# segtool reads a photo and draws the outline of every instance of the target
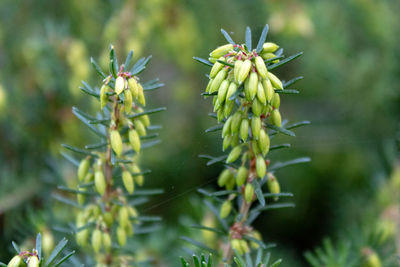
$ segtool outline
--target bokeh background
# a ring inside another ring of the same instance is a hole
[[[58,184],[66,184],[75,178],[75,169],[60,156],[61,142],[79,146],[89,143],[93,135],[71,114],[71,106],[77,106],[88,112],[96,110],[97,104],[78,89],[83,79],[98,87],[101,82],[90,64],[90,55],[105,66],[109,44],[114,44],[121,61],[132,48],[135,59],[152,54],[153,58],[143,74],[144,79],[158,76],[167,86],[147,94],[149,107],[166,106],[168,111],[152,116],[154,123],[163,125],[160,135],[163,143],[144,152],[143,163],[154,171],[147,176],[146,187],[162,188],[166,191],[141,208],[145,213],[163,216],[163,230],[143,239],[141,244],[161,263],[176,266],[186,244],[179,240],[180,235],[192,233],[187,226],[190,222],[202,220],[205,210],[195,189],[202,187],[214,188],[221,166],[207,167],[198,154],[220,155],[221,141],[218,134],[207,134],[203,131],[215,123],[207,114],[211,109],[211,102],[202,98],[200,94],[206,85],[206,67],[194,61],[193,56],[207,57],[209,51],[226,42],[219,30],[225,28],[237,42],[243,42],[247,24],[257,37],[266,23],[271,26],[267,39],[284,46],[286,56],[304,50],[304,56],[277,71],[278,75],[286,80],[301,75],[306,78],[295,85],[301,94],[283,96],[281,109],[284,117],[291,121],[310,120],[312,124],[296,131],[298,137],[284,140],[292,142],[292,148],[275,155],[280,161],[297,156],[310,156],[313,162],[287,168],[277,173],[283,189],[294,193],[295,208],[267,212],[254,223],[268,242],[275,242],[278,246],[270,251],[276,257],[283,256],[285,266],[307,266],[302,253],[319,245],[324,236],[336,237],[366,222],[363,216],[373,206],[375,193],[390,174],[396,159],[395,139],[398,132],[400,109],[400,19],[400,2],[388,0],[292,0],[286,1],[246,0],[102,0],[1,0],[0,5],[0,260],[6,261],[12,253],[10,241],[27,242],[39,231],[51,231],[57,240],[65,234],[54,231],[53,227],[72,220],[73,214],[66,212],[67,208],[50,197]],[[379,216],[380,209],[373,211],[371,218]]]

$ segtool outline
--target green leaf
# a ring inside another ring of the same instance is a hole
[[[210,197],[215,196],[221,196],[231,194],[236,194],[239,192],[232,190],[225,190],[213,192],[211,193],[205,190],[200,188],[200,189],[196,190],[200,193],[202,193],[202,194]]]
[[[67,205],[73,206],[77,208],[81,207],[80,206],[79,204],[74,201],[71,200],[60,195],[56,194],[52,194],[52,197],[57,200]]]
[[[234,257],[235,262],[240,266],[238,267],[246,267],[245,261],[244,261],[243,257],[239,254],[237,250],[233,249],[235,250],[233,250],[236,257]]]
[[[85,149],[97,149],[106,147],[108,143],[106,142],[100,142],[100,143],[85,145]]]
[[[300,53],[297,53],[282,60],[274,64],[270,65],[267,67],[268,71],[272,70],[285,64],[299,57],[304,53],[302,52],[298,52]]]
[[[87,155],[94,156],[92,157],[97,157],[97,155],[92,153],[92,152],[84,150],[84,149],[77,148],[73,146],[65,144],[61,144],[61,146],[71,151],[82,154]]]
[[[288,125],[287,124],[285,128],[288,129],[292,129],[297,128],[302,126],[311,124],[311,122],[309,121],[305,121],[307,120],[298,122]]]
[[[162,87],[166,84],[159,82],[160,80],[157,78],[146,82],[142,84],[143,90],[148,91],[157,89]]]
[[[105,133],[104,133],[94,126],[89,123],[89,120],[96,120],[96,118],[87,114],[75,107],[72,108],[72,113],[80,120],[90,129],[96,134],[101,137],[104,138],[106,137]]]
[[[262,51],[264,42],[265,42],[269,28],[268,24],[267,23],[264,27],[259,40],[256,48],[256,53],[260,53]]]
[[[2,262],[0,262],[0,266],[3,267],[7,267],[7,264],[6,264]]]
[[[290,202],[286,203],[282,203],[268,204],[267,206],[263,207],[259,207],[258,210],[260,211],[276,209],[285,208],[294,208],[295,206],[295,204]]]
[[[301,76],[300,76],[295,78],[294,78],[286,82],[283,82],[283,88],[287,88],[287,87],[292,85],[301,80],[305,77]]]
[[[223,124],[220,124],[213,126],[205,130],[206,133],[215,132],[221,130],[223,128]]]
[[[141,73],[146,67],[147,64],[152,57],[151,54],[150,56],[139,59],[136,63],[132,68],[130,72],[133,74],[131,75],[137,75]]]
[[[274,125],[268,124],[267,123],[267,128],[269,128],[282,133],[289,136],[294,137],[296,136],[294,132],[291,131],[284,128],[279,127]]]
[[[279,60],[284,58],[284,56],[276,56],[276,57],[265,60],[264,59],[265,64],[271,63],[272,62],[276,60]]]
[[[218,157],[214,157],[209,155],[203,154],[199,155],[200,158],[211,159],[207,162],[207,166],[209,166],[218,162],[226,161],[224,160],[226,159],[228,155],[223,155]]]
[[[114,47],[112,44],[110,47],[109,60],[110,58],[110,69],[111,73],[115,79],[116,77],[117,79],[117,75],[119,71],[118,66],[118,61],[115,52]]]
[[[218,92],[208,93],[209,92],[204,92],[199,95],[204,96],[213,96],[218,94]]]
[[[213,232],[221,235],[225,235],[227,233],[216,228],[210,227],[205,226],[197,224],[192,224],[190,227],[192,228],[204,230]]]
[[[278,259],[278,260],[271,264],[270,267],[275,267],[279,265],[282,261],[282,259]]]
[[[265,195],[263,196],[268,198],[283,197],[293,197],[293,194],[291,193],[287,193],[283,192],[285,193],[275,193],[277,194],[270,193],[266,193],[262,194]]]
[[[153,133],[155,134],[149,134],[145,136],[141,136],[140,139],[141,140],[146,140],[158,137],[160,135],[157,133]]]
[[[67,260],[76,253],[74,252],[76,251],[73,251],[71,252],[66,255],[52,267],[57,267],[61,265],[61,264]]]
[[[131,217],[132,220],[137,220],[143,222],[157,222],[162,221],[162,217],[158,216],[139,216],[137,217]]]
[[[144,149],[149,148],[161,143],[161,140],[159,139],[158,139],[151,141],[143,143],[145,142],[142,142],[141,144],[141,149]]]
[[[12,240],[12,245],[14,249],[17,253],[18,254],[22,253],[21,252],[21,251],[18,245],[13,241]]]
[[[255,190],[254,191],[258,200],[259,201],[261,206],[265,206],[265,201],[262,190],[260,185],[256,179],[254,179],[252,183],[254,187]]]
[[[101,97],[100,96],[99,93],[98,93],[90,86],[84,81],[82,81],[83,87],[79,87],[82,91],[91,96],[93,96],[97,98]]]
[[[212,253],[217,254],[217,251],[211,248],[210,248],[204,244],[198,241],[197,241],[185,236],[182,236],[179,238],[201,249],[207,250],[207,251]]]
[[[263,242],[262,241],[255,238],[251,236],[246,235],[242,236],[244,237],[244,239],[257,243],[262,249],[266,249],[267,247],[267,245]]]
[[[137,113],[127,116],[129,118],[136,118],[141,116],[146,115],[152,114],[160,112],[167,110],[167,108],[165,107],[159,107],[161,108],[156,108],[147,110],[139,113]]]
[[[197,256],[195,255],[193,255],[193,260],[195,267],[201,267],[200,264],[200,262]]]
[[[52,252],[48,259],[46,263],[46,266],[48,266],[54,262],[56,258],[62,251],[66,246],[68,242],[64,237],[57,245]]]
[[[57,189],[68,192],[76,194],[89,195],[96,195],[96,193],[92,192],[78,190],[70,188],[63,186],[58,186]]]
[[[159,231],[161,229],[161,225],[159,224],[153,224],[153,225],[146,227],[137,227],[136,231],[135,229],[135,234],[143,234],[152,233],[156,231]]]
[[[162,189],[138,189],[137,191],[136,189],[133,195],[136,196],[147,196],[163,194],[164,192],[164,190]]]
[[[281,149],[284,148],[290,148],[291,146],[291,145],[287,143],[288,144],[281,144],[270,146],[270,151],[275,150]]]
[[[182,266],[183,267],[190,267],[189,263],[182,257],[180,257],[181,262]]]
[[[249,28],[247,25],[246,30],[245,37],[245,41],[248,51],[251,51],[252,49],[252,39],[250,26]]]
[[[78,160],[69,155],[64,152],[60,152],[60,153],[64,158],[70,162],[75,166],[78,167],[80,163]]]
[[[42,258],[42,240],[41,235],[39,232],[36,237],[35,249],[36,249],[39,260],[39,262]]]
[[[133,55],[133,51],[131,49],[130,52],[129,52],[124,64],[124,69],[126,72],[129,68],[129,65],[131,61]]]
[[[229,228],[225,220],[221,219],[221,217],[219,215],[219,210],[212,205],[208,200],[203,200],[204,203],[216,217],[222,226],[225,230],[226,231],[228,231]]]
[[[235,45],[235,43],[229,34],[223,29],[221,29],[221,32],[224,36],[227,41],[232,44]]]
[[[268,168],[271,172],[272,171],[288,166],[296,164],[304,163],[309,162],[312,160],[308,157],[300,157],[295,159],[283,162],[277,162]]]
[[[227,62],[220,60],[218,60],[216,61],[224,65],[228,66],[232,68],[234,67],[234,65]]]
[[[93,67],[96,71],[103,79],[107,77],[104,73],[101,68],[93,58],[91,56],[90,60]]]
[[[295,89],[276,89],[274,90],[276,93],[283,94],[299,94],[299,91]]]
[[[201,58],[197,57],[193,57],[193,59],[207,66],[213,67],[211,66],[215,65],[208,60]]]

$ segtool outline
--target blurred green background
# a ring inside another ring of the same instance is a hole
[[[265,24],[269,22],[270,30],[267,39],[284,47],[286,56],[304,50],[301,58],[278,70],[277,74],[285,80],[301,75],[306,78],[294,86],[301,94],[283,96],[281,112],[289,121],[310,120],[312,124],[296,131],[298,137],[284,140],[293,143],[292,148],[272,155],[273,159],[284,160],[299,156],[311,156],[312,163],[287,168],[277,173],[284,191],[293,192],[297,208],[267,212],[255,222],[256,227],[262,231],[265,241],[278,243],[271,253],[284,257],[284,266],[304,266],[303,252],[319,244],[325,235],[334,236],[357,223],[369,200],[390,173],[395,156],[394,138],[397,134],[400,111],[400,19],[400,2],[388,0],[292,0],[288,1],[238,0],[84,0],[1,0],[0,5],[0,261],[10,258],[10,240],[22,242],[38,231],[53,228],[48,222],[69,221],[65,214],[66,207],[57,203],[50,197],[56,186],[75,179],[75,169],[60,156],[61,142],[81,146],[91,142],[92,134],[70,113],[73,105],[92,113],[99,105],[78,89],[83,79],[98,87],[101,82],[90,65],[89,56],[106,65],[109,44],[114,44],[120,60],[133,48],[136,59],[152,53],[153,57],[142,78],[159,77],[167,86],[147,94],[149,107],[166,106],[168,111],[152,116],[153,123],[164,125],[161,133],[162,143],[144,152],[143,164],[154,171],[147,176],[146,187],[164,188],[165,193],[156,197],[142,208],[148,214],[162,215],[166,230],[143,240],[156,258],[174,265],[185,244],[176,239],[181,235],[190,232],[185,226],[190,221],[201,219],[203,212],[196,189],[200,187],[213,187],[221,166],[206,167],[203,159],[198,158],[198,154],[220,155],[221,141],[218,134],[207,134],[203,131],[216,122],[206,114],[212,110],[211,101],[200,96],[206,85],[206,67],[194,61],[193,56],[207,57],[209,51],[224,43],[220,28],[226,29],[236,42],[243,42],[245,26],[250,26],[257,38]],[[55,233],[57,240],[62,234]]]

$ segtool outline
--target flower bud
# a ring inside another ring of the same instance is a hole
[[[280,95],[278,93],[274,93],[273,98],[271,104],[275,109],[279,109],[280,105]]]
[[[280,185],[278,181],[274,175],[270,174],[269,173],[267,183],[269,191],[273,194],[279,194],[280,192]],[[276,201],[280,198],[278,197],[274,197],[274,200]]]
[[[208,60],[212,63],[214,64],[215,62],[216,64],[217,58],[209,57]]]
[[[233,176],[233,174],[228,180],[225,186],[227,190],[233,190],[235,186],[235,180]]]
[[[76,240],[77,244],[83,247],[85,247],[87,245],[89,236],[89,231],[88,229],[84,229],[82,230],[77,232],[76,235]]]
[[[254,154],[256,154],[256,155],[261,153],[261,151],[258,145],[258,142],[255,140],[254,139],[251,143]]]
[[[217,120],[219,123],[223,121],[224,117],[224,109],[222,108],[220,108],[217,113]]]
[[[116,155],[120,156],[123,150],[123,145],[122,140],[120,134],[117,130],[111,130],[110,135],[110,140],[111,146]]]
[[[106,93],[108,92],[108,87],[109,89],[108,85],[105,85],[103,84],[100,90],[100,100],[101,110],[106,106],[108,101],[108,97]]]
[[[80,182],[84,180],[84,179],[88,173],[90,166],[90,157],[87,157],[82,160],[81,161],[79,165],[77,175],[78,173],[78,178]]]
[[[106,188],[106,183],[105,178],[103,172],[99,170],[95,172],[95,187],[97,192],[102,196],[104,195]]]
[[[100,251],[102,244],[102,233],[100,229],[95,229],[92,234],[91,242],[92,244],[93,249],[96,253]]]
[[[261,127],[261,121],[260,117],[257,117],[253,116],[251,122],[251,126],[253,138],[257,140],[259,138]]]
[[[243,61],[241,60],[236,60],[234,64],[234,81],[238,82],[238,76],[240,71],[241,65],[242,67]]]
[[[215,79],[210,79],[205,90],[205,92],[210,93],[210,89],[212,84],[214,80]]]
[[[121,92],[122,93],[126,86],[125,82],[126,82],[124,78],[120,76],[118,77],[117,78],[115,82],[115,91],[118,96]]]
[[[257,231],[252,231],[249,235],[253,237],[253,238],[257,240],[262,241],[262,237],[261,234]],[[260,247],[258,243],[251,241],[253,242],[250,242],[251,247],[255,249],[258,249]]]
[[[230,126],[231,127],[230,125],[232,120],[232,117],[229,117],[225,122],[222,129],[221,136],[223,138],[228,135],[230,134],[230,128],[231,130]]]
[[[244,240],[240,240],[240,245],[242,249],[243,252],[245,253],[249,253],[250,251],[250,249],[248,245],[247,241]]]
[[[227,94],[229,83],[227,80],[224,80],[221,84],[218,90],[218,102],[221,104],[223,104],[225,100]]]
[[[220,217],[223,219],[227,217],[230,213],[232,208],[232,204],[231,202],[227,200],[226,202],[225,200],[221,206],[220,213]]]
[[[135,78],[134,77],[130,77],[132,78],[128,79],[128,85],[131,92],[132,96],[133,97],[137,99],[138,98],[138,94],[139,90],[138,84]]]
[[[261,129],[260,134],[258,141],[258,146],[261,152],[264,156],[269,152],[270,144],[270,139],[268,134],[266,133],[264,129]]]
[[[244,252],[243,250],[239,239],[232,239],[231,241],[231,245],[232,249],[237,251],[241,256],[242,254],[243,256]]]
[[[144,94],[144,90],[141,84],[139,82],[138,84],[138,93],[137,98],[139,103],[143,106],[147,105],[146,104],[146,102]]]
[[[266,100],[269,102],[271,102],[274,94],[275,93],[272,85],[269,79],[267,78],[262,81],[264,89]]]
[[[363,267],[381,267],[382,265],[381,261],[379,257],[376,252],[369,248],[365,248],[361,251],[364,255],[364,260]]]
[[[141,120],[137,119],[134,122],[135,129],[137,132],[139,136],[145,136],[146,134],[146,129],[144,125]]]
[[[247,140],[249,127],[249,122],[246,118],[241,121],[240,130],[240,135],[243,142],[245,142]]]
[[[237,186],[242,186],[245,182],[247,178],[248,172],[246,168],[247,167],[242,166],[240,167],[239,168],[237,172],[236,181]]]
[[[15,256],[11,259],[7,265],[7,267],[17,267],[22,266],[23,261],[21,257],[18,255]]]
[[[261,81],[258,82],[257,91],[257,97],[260,102],[264,105],[266,105],[267,101],[265,94],[265,91],[263,86],[261,82]]]
[[[77,201],[79,205],[83,205],[85,200],[85,195],[80,193],[77,193]],[[82,187],[83,188],[79,188],[79,191],[85,192],[86,190],[86,188]]]
[[[129,142],[134,151],[136,151],[138,153],[140,152],[141,144],[140,138],[136,130],[132,129],[130,129],[129,132]]]
[[[263,52],[262,51],[261,56],[264,60],[272,59],[270,58],[275,58],[276,56],[275,54],[268,52]],[[275,61],[271,61],[274,63],[278,62],[280,60],[273,60]]]
[[[142,186],[144,183],[144,179],[143,175],[137,175],[135,176],[134,177],[135,183],[139,185],[140,186]]]
[[[125,246],[127,238],[126,232],[125,231],[123,227],[119,226],[117,229],[117,240],[120,246]]]
[[[237,76],[237,80],[238,84],[240,84],[246,80],[246,78],[247,78],[252,66],[252,64],[250,60],[246,59],[241,66],[239,70],[239,72]]]
[[[126,113],[130,113],[131,109],[132,109],[132,105],[133,101],[132,94],[130,90],[125,90],[124,93],[125,98],[124,103],[124,108]]]
[[[242,150],[241,146],[237,146],[233,148],[231,152],[230,152],[226,161],[226,163],[231,163],[237,160],[241,154]]]
[[[254,99],[252,103],[252,111],[255,116],[260,116],[262,113],[264,107],[262,103],[257,99]]]
[[[237,133],[239,130],[240,125],[241,121],[241,113],[237,112],[232,116],[231,126],[230,124],[231,128],[231,133],[234,134],[232,133]]]
[[[210,78],[214,78],[218,73],[224,66],[225,65],[219,62],[215,62],[211,69],[210,74]],[[225,58],[224,57],[220,57],[219,60],[224,61],[225,61]]]
[[[263,44],[263,48],[262,52],[265,53],[273,53],[280,47],[276,44],[271,42],[267,42]]]
[[[281,127],[281,115],[278,109],[274,109],[273,111],[272,109],[271,116],[271,123],[276,126]]]
[[[108,232],[104,232],[103,234],[102,232],[102,243],[104,248],[106,252],[110,252],[111,251],[112,243],[110,234]]]
[[[211,84],[209,89],[209,93],[212,93],[217,92],[221,84],[225,79],[227,74],[227,70],[226,69],[222,69],[216,76],[213,80]]]
[[[134,183],[133,178],[130,172],[125,170],[125,171],[122,172],[122,176],[123,182],[125,188],[129,194],[133,194],[134,190]]]
[[[231,147],[235,147],[235,146],[239,145],[239,140],[240,140],[239,136],[239,132],[236,132],[232,134]]]
[[[258,177],[262,179],[263,179],[264,175],[265,177],[266,171],[266,165],[265,160],[262,155],[258,155],[256,159],[256,172]]]
[[[226,102],[228,102],[229,101],[231,96],[236,92],[237,88],[237,84],[235,82],[231,82],[229,85],[228,90],[226,96]]]
[[[235,104],[235,102],[231,100],[226,100],[226,102],[224,108],[224,117],[227,118],[230,114],[233,109],[233,108]]]
[[[272,84],[274,88],[279,89],[283,89],[283,87],[282,83],[279,78],[272,73],[270,72],[268,72],[268,77],[271,82],[271,84]]]
[[[259,75],[264,79],[267,78],[267,72],[268,74],[267,68],[265,64],[263,59],[259,56],[255,57],[255,66]]]
[[[251,183],[247,183],[245,187],[244,197],[247,203],[251,203],[253,199],[254,193],[254,188],[252,184]]]
[[[220,57],[225,55],[226,54],[234,48],[232,44],[228,44],[220,46],[211,52],[210,55],[213,58],[220,58]]]
[[[120,206],[118,217],[119,215],[119,222],[120,226],[125,227],[131,224],[129,217],[129,210],[126,206],[122,206],[121,208]]]
[[[218,185],[221,187],[223,187],[230,178],[230,177],[234,177],[233,176],[232,172],[228,169],[224,169],[219,176],[218,181]]]
[[[107,213],[106,211],[103,215],[103,219],[107,226],[110,227],[111,227],[114,221],[114,219],[113,215],[109,210]]]
[[[250,99],[248,99],[249,101],[254,99],[257,93],[258,83],[258,76],[256,72],[251,72],[250,76],[249,77],[248,91]]]
[[[143,115],[139,117],[140,121],[142,122],[145,127],[149,127],[150,125],[150,120],[148,115]]]
[[[31,267],[39,267],[39,258],[35,255],[31,256],[30,256],[27,261],[28,265],[26,266]]]
[[[224,151],[231,145],[232,141],[232,136],[230,135],[228,135],[224,137],[223,142],[223,151]]]

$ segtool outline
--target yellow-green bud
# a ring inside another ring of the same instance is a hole
[[[261,129],[260,134],[258,141],[258,145],[261,152],[264,156],[269,152],[270,144],[270,140],[269,135],[263,130],[265,129]]]
[[[229,117],[225,122],[222,129],[221,137],[223,138],[228,135],[230,134],[231,124],[230,126],[232,119],[232,117]]]
[[[382,265],[381,261],[377,253],[372,250],[368,248],[363,249],[364,259],[363,267],[381,267]]]
[[[247,183],[245,187],[244,197],[247,203],[251,203],[253,199],[254,193],[254,188],[252,184],[251,183]]]
[[[122,177],[124,186],[128,193],[133,194],[134,190],[134,183],[133,178],[130,172],[125,170],[125,171],[122,172]]]
[[[232,239],[231,241],[231,245],[232,249],[237,251],[241,256],[242,254],[243,256],[244,252],[239,239]]]
[[[238,168],[236,179],[236,183],[238,186],[242,186],[245,182],[247,178],[248,172],[246,168],[247,167],[242,166]]]
[[[113,222],[114,222],[114,218],[112,213],[108,211],[107,213],[106,211],[103,215],[103,219],[106,224],[108,227],[112,226]]]
[[[134,122],[135,129],[139,135],[140,136],[145,136],[146,134],[146,129],[144,125],[141,120],[137,119]]]
[[[127,238],[127,236],[124,228],[120,226],[117,229],[117,240],[120,246],[125,246]]]
[[[223,70],[219,71],[215,78],[213,79],[209,89],[209,93],[212,93],[217,92],[221,84],[225,79],[227,74],[227,70],[225,69],[221,69]]]
[[[139,90],[137,81],[136,80],[133,76],[132,78],[128,79],[128,85],[133,97],[137,99]]]
[[[210,89],[214,79],[210,79],[205,90],[205,92],[210,93]]]
[[[242,249],[243,252],[246,253],[250,252],[250,249],[247,243],[248,242],[244,240],[240,240],[240,245]]]
[[[241,66],[239,70],[239,72],[237,76],[237,80],[238,84],[240,84],[246,80],[246,78],[247,78],[252,66],[252,64],[250,60],[246,59]]]
[[[142,186],[144,183],[144,179],[143,175],[137,175],[135,176],[134,177],[135,183],[139,185],[140,186]]]
[[[100,229],[95,229],[92,234],[91,242],[92,244],[93,249],[96,253],[99,252],[102,246],[102,233]]]
[[[220,217],[223,219],[227,217],[230,213],[231,212],[232,204],[231,202],[227,200],[226,202],[225,200],[221,206],[220,213]]]
[[[239,143],[240,138],[239,137],[239,132],[236,132],[232,134],[231,146],[234,147],[238,145]]]
[[[88,229],[84,229],[76,233],[76,240],[77,244],[83,247],[87,245],[89,236],[89,231]]]
[[[218,185],[221,187],[223,187],[230,178],[233,177],[233,176],[232,172],[228,169],[224,169],[226,170],[223,170],[219,176],[218,181]]]
[[[120,207],[119,212],[119,222],[120,226],[125,227],[129,225],[131,223],[129,219],[129,209],[127,207],[123,206],[124,207]]]
[[[267,68],[265,64],[263,59],[259,56],[255,57],[255,66],[259,75],[264,79],[267,78],[267,72],[268,74]]]
[[[280,47],[276,44],[271,42],[267,42],[263,44],[263,48],[262,52],[265,53],[273,53]]]
[[[243,63],[244,62],[240,60],[236,60],[238,61],[235,61],[234,66],[234,79],[237,83],[238,81],[238,77],[240,70],[241,67]]]
[[[132,94],[130,90],[125,90],[124,93],[125,98],[124,103],[124,108],[126,113],[130,113],[130,112],[132,108],[133,99]]]
[[[254,231],[250,233],[250,237],[251,236],[257,240],[258,240],[262,241],[262,237],[260,233],[258,231]],[[259,244],[255,242],[251,241],[253,242],[250,242],[251,247],[255,249],[258,249],[259,248]]]
[[[235,186],[235,180],[233,176],[231,176],[228,180],[225,186],[227,190],[233,190],[233,189]]]
[[[35,254],[34,256],[30,256],[27,261],[28,263],[28,265],[26,266],[31,267],[39,267],[39,259]]]
[[[217,58],[209,57],[208,59],[211,63],[215,63],[217,60]]]
[[[111,251],[112,243],[110,234],[108,232],[104,232],[102,235],[102,242],[104,249],[106,252],[110,252]]]
[[[265,160],[262,155],[258,155],[256,161],[256,172],[258,177],[262,179],[265,176],[266,172],[266,165]]]
[[[218,90],[218,102],[221,104],[223,104],[225,100],[227,94],[229,83],[227,80],[224,80],[221,84]]]
[[[231,96],[236,92],[237,88],[237,84],[235,82],[231,82],[229,85],[228,90],[226,96],[226,102],[228,102],[229,101]]]
[[[23,261],[21,257],[18,255],[17,255],[13,257],[9,262],[7,266],[8,267],[18,267],[22,266]]]
[[[232,134],[238,132],[239,130],[240,125],[241,121],[241,113],[237,112],[232,116],[232,120],[230,125],[231,131]]]
[[[279,89],[283,89],[283,87],[282,83],[279,78],[272,73],[270,72],[268,72],[268,77],[272,84],[274,88]]]
[[[224,118],[224,109],[222,108],[220,108],[217,113],[217,118],[218,122],[221,122]]]
[[[233,109],[233,108],[235,104],[236,103],[232,100],[229,100],[227,99],[225,104],[223,112],[224,112],[224,117],[227,118],[230,114]]]
[[[223,151],[224,151],[231,145],[232,141],[232,136],[230,135],[228,135],[224,137],[223,142]]]
[[[252,111],[255,116],[259,116],[261,115],[264,108],[263,104],[257,99],[254,99],[252,103]]]
[[[81,161],[78,168],[78,173],[77,171],[79,181],[83,181],[89,170],[90,166],[90,157],[87,157],[82,160]]]
[[[121,94],[125,88],[126,86],[125,82],[126,82],[124,78],[120,76],[118,77],[117,78],[115,82],[115,91],[117,95]]]
[[[246,118],[241,121],[240,130],[240,135],[243,142],[247,140],[249,127],[249,122]]]
[[[103,84],[100,90],[100,101],[101,109],[102,109],[107,105],[108,99],[108,95],[107,97],[106,92],[108,92],[108,87],[109,89],[108,85],[105,85]]]
[[[274,109],[273,111],[272,109],[271,116],[271,123],[276,126],[281,127],[281,115],[278,109]]]
[[[253,138],[257,140],[259,138],[261,127],[261,121],[260,117],[257,117],[253,116],[251,122],[251,126]]]
[[[266,105],[267,101],[264,88],[261,82],[258,82],[257,91],[257,97],[260,102],[264,105]]]
[[[268,179],[267,183],[269,191],[273,194],[279,194],[280,192],[280,185],[278,181],[274,175],[270,174],[268,174]],[[274,200],[276,201],[280,198],[278,197],[274,197]]]
[[[99,170],[95,172],[95,187],[97,192],[102,196],[104,195],[106,188],[106,183],[105,178],[103,172]]]
[[[273,98],[271,103],[272,105],[275,109],[279,109],[280,105],[280,95],[278,93],[274,93]]]
[[[211,69],[210,74],[210,78],[214,78],[218,73],[224,66],[225,65],[219,62],[216,62]],[[225,61],[225,58],[224,57],[220,57],[219,60],[224,61]]]
[[[251,73],[249,77],[248,89],[249,97],[251,99],[248,99],[249,101],[254,99],[257,93],[258,83],[258,76],[256,72],[251,72]]]
[[[120,156],[123,150],[123,145],[122,140],[120,134],[117,130],[111,130],[110,135],[110,140],[111,146],[116,155]]]
[[[256,154],[256,155],[261,153],[260,148],[259,150],[258,142],[255,140],[254,139],[251,143],[254,154]]]
[[[211,52],[210,55],[213,58],[220,58],[220,57],[225,55],[226,54],[234,48],[232,44],[228,44],[220,46]]]
[[[146,102],[144,94],[144,90],[141,84],[140,83],[136,83],[138,84],[138,94],[137,98],[139,103],[144,106],[146,105]]]
[[[136,130],[132,129],[130,129],[129,132],[129,142],[134,151],[139,152],[140,152],[141,144],[141,143],[139,135]]]
[[[79,205],[83,205],[85,200],[85,195],[80,193],[77,193],[77,201]],[[78,189],[80,190],[78,191],[82,191],[82,192],[86,191],[86,188],[83,187]]]
[[[231,152],[230,152],[226,161],[226,163],[231,163],[235,161],[240,157],[242,150],[241,146],[237,146],[233,148]]]
[[[263,83],[263,85],[265,92],[266,100],[269,102],[271,102],[272,99],[274,94],[275,93],[272,85],[270,80],[268,79],[264,79],[262,83]]]
[[[268,52],[262,52],[261,57],[265,60],[272,59],[270,58],[275,58],[276,56],[275,54]],[[275,61],[280,61],[278,60],[274,60],[273,63],[275,63]]]

